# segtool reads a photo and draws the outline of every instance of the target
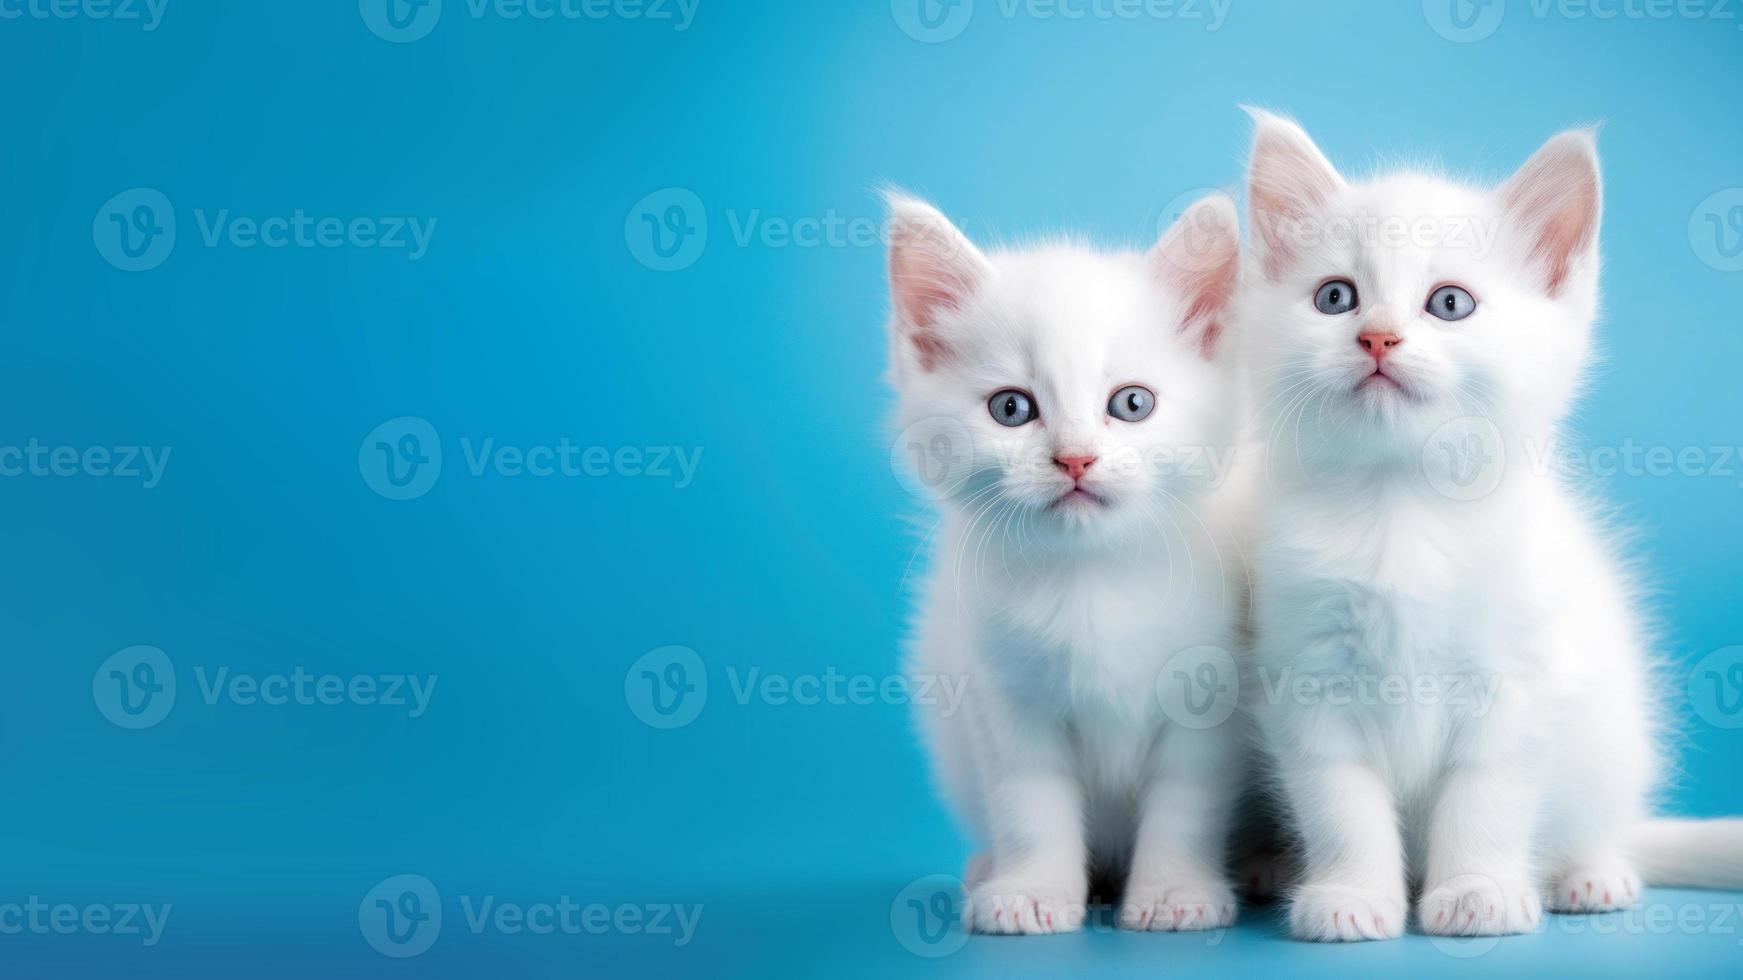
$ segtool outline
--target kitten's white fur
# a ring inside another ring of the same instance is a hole
[[[1214,466],[1182,464],[1181,449],[1227,450],[1235,438],[1233,387],[1213,349],[1238,268],[1239,234],[1233,203],[1220,195],[1197,203],[1148,254],[1103,253],[1068,243],[982,255],[938,210],[910,198],[891,196],[891,381],[899,396],[899,426],[948,435],[947,452],[968,454],[958,479],[941,488],[931,575],[909,646],[909,671],[966,682],[960,711],[917,707],[943,792],[985,849],[965,872],[969,925],[980,932],[1041,933],[1074,930],[1082,924],[1093,872],[1127,880],[1121,926],[1157,930],[1217,928],[1232,921],[1236,904],[1223,867],[1228,824],[1245,775],[1242,729],[1237,721],[1200,729],[1169,724],[1157,685],[1173,655],[1206,645],[1233,650],[1241,592],[1223,495],[1210,492]],[[1041,419],[1017,428],[1003,427],[988,414],[988,396],[1011,386],[1032,393]],[[1156,393],[1154,414],[1136,424],[1108,417],[1110,395],[1134,383]],[[1059,501],[1074,483],[1053,460],[1079,454],[1099,457],[1083,481],[1103,502]]]
[[[1648,629],[1634,585],[1594,509],[1556,474],[1533,472],[1525,448],[1553,445],[1585,375],[1598,308],[1601,182],[1592,132],[1560,134],[1499,189],[1476,189],[1409,172],[1347,183],[1295,123],[1258,112],[1249,183],[1252,253],[1236,316],[1254,434],[1263,443],[1266,495],[1254,532],[1256,669],[1273,680],[1270,696],[1242,699],[1253,708],[1275,779],[1304,848],[1305,878],[1291,898],[1291,932],[1309,940],[1379,939],[1401,934],[1413,884],[1420,927],[1431,934],[1507,934],[1535,929],[1543,909],[1580,912],[1624,907],[1638,900],[1642,882],[1743,887],[1743,821],[1680,823],[1648,820],[1648,800],[1665,773]],[[1468,679],[1495,684],[1493,705],[1414,695],[1405,703],[1336,703],[1275,680],[1357,675]],[[1386,360],[1398,383],[1357,386],[1375,364],[1357,340],[1360,331],[1394,332],[1403,341]],[[1479,306],[1469,318],[1446,323],[1425,311],[1430,292],[1449,282],[1471,290]],[[1331,316],[1315,309],[1315,289],[1333,277],[1357,284],[1359,308]]]

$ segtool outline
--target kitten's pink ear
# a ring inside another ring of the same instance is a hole
[[[1595,260],[1602,209],[1602,187],[1594,130],[1573,130],[1554,136],[1501,188],[1500,197],[1508,221],[1526,237],[1529,260],[1541,276],[1548,295],[1557,296],[1573,275],[1591,268]]]
[[[1194,203],[1163,235],[1149,254],[1150,267],[1161,281],[1184,297],[1186,310],[1181,329],[1196,340],[1207,358],[1214,354],[1222,329],[1227,306],[1234,293],[1239,273],[1240,240],[1239,225],[1235,204],[1227,195],[1213,194]]]
[[[989,278],[992,269],[980,252],[941,212],[923,201],[893,192],[885,196],[889,208],[890,280],[898,340],[912,344],[922,369],[929,371],[951,354],[950,340],[939,331],[939,314],[959,306]]]
[[[1295,261],[1306,237],[1304,225],[1344,184],[1344,180],[1301,127],[1289,120],[1258,109],[1245,108],[1256,124],[1249,168],[1249,206],[1255,246],[1266,276],[1276,278]]]

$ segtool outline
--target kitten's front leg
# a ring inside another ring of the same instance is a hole
[[[1454,767],[1444,778],[1428,830],[1424,891],[1416,909],[1420,927],[1431,935],[1484,936],[1533,932],[1541,921],[1543,906],[1532,879],[1531,836],[1537,801],[1527,762],[1518,759]]]
[[[1236,897],[1226,878],[1226,859],[1234,807],[1242,786],[1239,734],[1219,728],[1204,730],[1173,729],[1166,734],[1160,754],[1159,771],[1140,803],[1138,836],[1120,914],[1120,927],[1133,930],[1184,931],[1219,929],[1231,925],[1236,915]]]
[[[968,886],[967,920],[975,932],[1011,934],[1036,934],[1076,931],[1084,923],[1088,893],[1088,861],[1083,829],[1084,798],[1062,731],[1046,719],[1037,719],[984,728],[979,755],[990,853],[985,878]]]
[[[1306,868],[1303,883],[1290,898],[1290,930],[1296,938],[1315,941],[1352,941],[1394,939],[1403,933],[1407,909],[1403,849],[1392,794],[1378,772],[1366,763],[1355,761],[1296,760],[1279,766],[1296,826],[1304,845]]]

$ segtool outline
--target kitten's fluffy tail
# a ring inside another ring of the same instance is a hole
[[[1636,828],[1630,843],[1638,872],[1647,884],[1657,886],[1743,890],[1743,819],[1731,818],[1714,820],[1656,819],[1646,821]]]

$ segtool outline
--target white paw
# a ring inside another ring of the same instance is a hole
[[[1549,888],[1549,907],[1552,911],[1571,914],[1614,911],[1635,905],[1642,891],[1642,881],[1629,867],[1617,865],[1607,865],[1572,870],[1554,878]]]
[[[1460,937],[1514,935],[1536,931],[1541,922],[1543,907],[1535,888],[1525,878],[1493,878],[1484,875],[1466,874],[1448,879],[1425,891],[1417,906],[1418,922],[1423,931],[1431,935]]]
[[[992,878],[968,889],[966,917],[973,931],[980,933],[1027,935],[1073,932],[1081,929],[1086,917],[1087,884],[1079,882],[1058,882],[1026,877],[1008,876]]]
[[[989,857],[986,853],[982,852],[971,856],[966,865],[963,880],[966,888],[972,889],[981,883],[989,876],[991,869],[991,862]]]
[[[1121,907],[1119,924],[1122,929],[1137,931],[1195,931],[1221,929],[1233,924],[1236,916],[1236,898],[1231,888],[1219,881],[1179,881],[1154,885],[1128,885]]]
[[[1291,934],[1298,939],[1325,942],[1345,942],[1396,939],[1403,934],[1405,920],[1405,903],[1401,893],[1333,884],[1309,884],[1298,889],[1292,897],[1289,917]]]

